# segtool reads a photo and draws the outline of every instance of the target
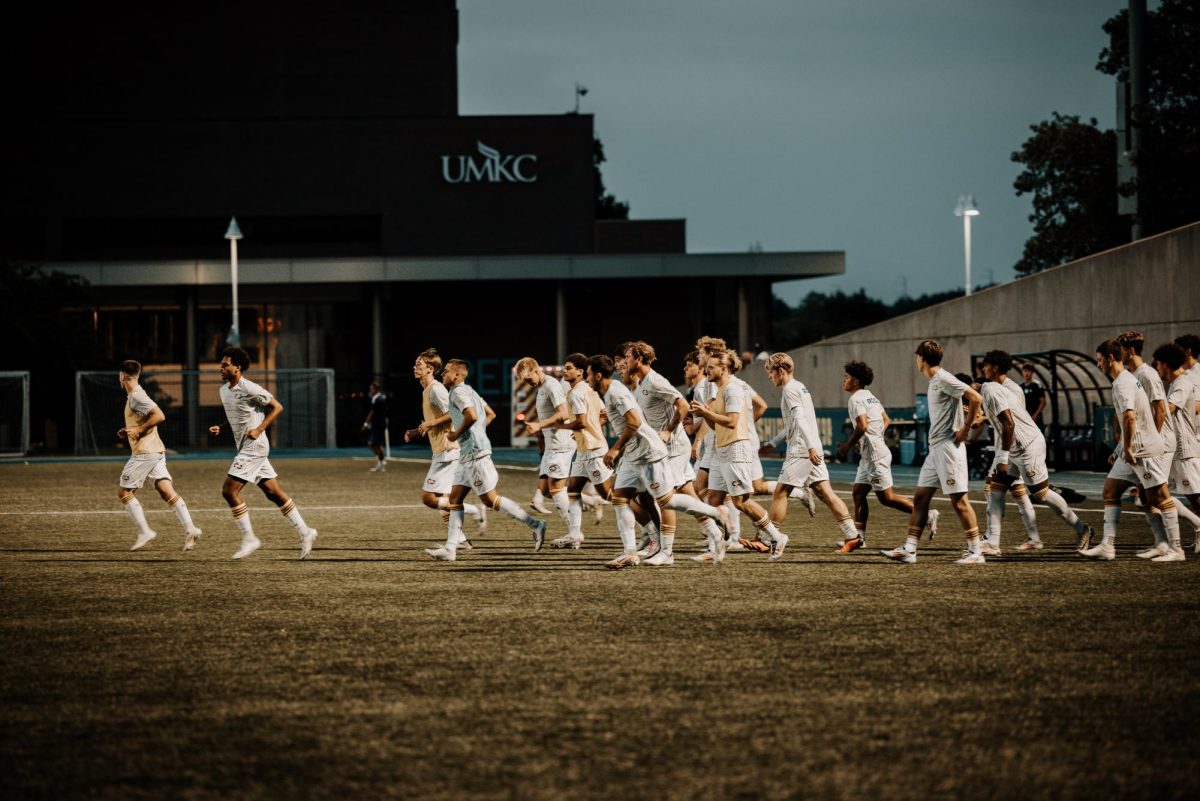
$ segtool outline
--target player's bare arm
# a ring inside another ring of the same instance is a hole
[[[848,439],[839,445],[838,450],[838,459],[844,459],[847,453],[856,446],[867,432],[869,423],[867,415],[864,414],[857,417],[855,421],[855,428]]]
[[[149,414],[136,426],[132,428],[122,428],[118,430],[117,435],[121,438],[128,438],[132,441],[135,441],[143,436],[145,432],[165,421],[165,415],[157,406],[150,414]]]

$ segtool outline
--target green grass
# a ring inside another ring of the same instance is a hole
[[[161,536],[142,553],[127,552],[134,534],[115,497],[117,464],[0,466],[0,754],[0,794],[9,798],[310,798],[666,799],[1191,798],[1198,793],[1200,561],[1154,566],[1131,556],[1150,536],[1140,517],[1126,516],[1118,562],[1096,565],[1071,554],[1068,528],[1039,508],[1047,550],[957,568],[961,543],[949,521],[915,566],[894,565],[873,554],[902,540],[905,520],[896,512],[874,508],[872,550],[842,558],[831,553],[836,530],[824,509],[814,521],[795,503],[786,528],[794,538],[782,563],[735,553],[722,564],[607,572],[600,565],[618,549],[611,513],[598,529],[585,520],[588,545],[583,551],[532,553],[526,528],[495,514],[489,534],[455,564],[434,564],[420,550],[443,539],[439,518],[424,508],[361,508],[415,503],[423,466],[394,464],[385,475],[367,475],[368,461],[281,461],[282,482],[320,533],[312,559],[298,563],[294,532],[254,489],[247,490],[263,549],[243,564],[228,560],[239,539],[218,494],[224,463],[175,461],[170,470],[206,534],[195,552],[183,554],[178,524],[151,490],[139,494]],[[524,503],[533,489],[532,473],[501,470],[501,491]],[[694,553],[699,530],[690,519],[680,523],[680,551]],[[1020,542],[1019,520],[1010,508],[1004,544]],[[80,510],[110,514],[22,514]]]

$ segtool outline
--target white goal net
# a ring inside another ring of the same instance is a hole
[[[217,371],[155,370],[147,366],[140,379],[141,385],[168,418],[158,429],[167,449],[179,451],[233,447],[227,429],[222,436],[214,438],[207,433],[210,426],[226,421],[219,394],[221,378]],[[269,433],[272,448],[336,448],[334,371],[330,369],[283,369],[272,371],[254,371],[247,376],[273,394],[285,408],[282,415],[272,426]],[[119,383],[116,370],[106,371],[82,371],[76,373],[76,427],[75,450],[76,454],[103,454],[120,452],[128,446],[116,433],[124,424],[123,412],[127,397]]]
[[[26,371],[2,371],[0,375],[0,455],[18,455],[28,453],[30,449],[30,373]]]

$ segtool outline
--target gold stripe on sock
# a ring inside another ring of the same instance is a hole
[[[658,505],[660,509],[665,508],[675,494],[674,489],[664,495],[655,499],[656,504]]]
[[[1034,496],[1037,500],[1044,500],[1048,495],[1050,491],[1048,487],[1035,491]]]
[[[493,510],[497,511],[501,511],[501,506],[502,496],[497,495],[495,500],[492,505]]]
[[[835,522],[839,524],[839,525],[847,521],[852,519],[851,515],[847,514],[846,516],[840,518],[836,518]]]
[[[568,491],[568,498],[572,501],[581,500],[581,493],[572,493]]]
[[[923,531],[924,527],[920,526],[909,526],[907,529],[907,535],[920,538],[919,537]]]
[[[166,501],[168,507],[172,507],[182,500],[180,495],[176,494],[170,499]]]
[[[235,520],[240,518],[248,514],[248,504],[243,503],[231,509],[231,513]]]
[[[660,535],[671,536],[675,535],[676,527],[673,525],[663,524],[660,530]]]
[[[769,516],[765,515],[759,520],[753,521],[753,525],[757,528],[764,529],[770,522]]]
[[[980,536],[978,527],[970,529],[963,532],[964,538],[969,542],[973,542],[978,540]]]
[[[1012,490],[1012,494],[1014,497],[1019,499],[1023,497],[1027,494],[1027,491],[1023,485],[1019,485]]]
[[[451,516],[449,510],[441,510],[441,516],[443,523],[448,524],[450,520]]]
[[[1173,498],[1169,498],[1164,502],[1159,507],[1161,511],[1168,511],[1176,509],[1176,504]]]
[[[612,505],[616,506],[625,505],[629,505],[629,499],[625,497],[619,496],[614,495],[611,499]]]
[[[289,499],[284,505],[280,507],[280,511],[283,516],[287,516],[297,507],[293,499]]]
[[[133,493],[129,493],[129,494],[121,497],[120,500],[123,504],[127,504],[136,498]]]

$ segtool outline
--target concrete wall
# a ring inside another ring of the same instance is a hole
[[[1091,355],[1097,343],[1133,327],[1146,335],[1148,351],[1181,334],[1200,331],[1200,227],[1197,223],[964,297],[790,351],[797,365],[797,377],[809,387],[817,407],[845,405],[845,393],[841,390],[842,364],[855,358],[869,363],[876,373],[872,389],[887,407],[911,407],[916,393],[925,391],[926,381],[915,369],[912,354],[918,341],[928,338],[939,340],[947,352],[943,366],[955,372],[969,372],[971,354],[998,348],[1014,353],[1070,348]],[[770,387],[761,370],[751,367],[745,377],[759,387]],[[764,397],[777,403],[779,393],[763,391]]]

